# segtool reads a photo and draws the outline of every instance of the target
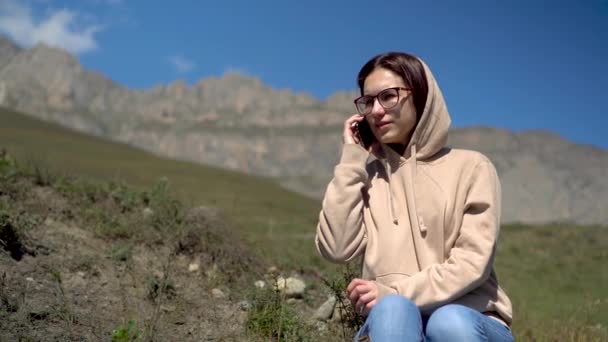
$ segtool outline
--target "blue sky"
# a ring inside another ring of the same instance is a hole
[[[605,100],[608,96],[608,0],[567,1],[378,1],[271,1],[267,0],[185,1],[162,2],[119,0],[0,0],[0,30],[26,47],[40,40],[66,48],[75,54],[86,68],[101,72],[120,84],[142,89],[184,78],[190,85],[205,77],[221,75],[231,69],[257,77],[270,86],[309,93],[322,100],[336,91],[354,89],[357,70],[373,55],[389,50],[406,51],[420,56],[431,67],[444,93],[455,128],[476,125],[492,126],[516,131],[538,129],[553,131],[572,141],[608,148],[606,129],[608,111]]]

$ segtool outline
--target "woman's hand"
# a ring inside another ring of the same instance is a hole
[[[357,127],[358,124],[364,120],[366,120],[364,116],[360,114],[354,114],[346,120],[344,124],[343,139],[343,144],[356,144],[363,145],[361,141]],[[368,152],[376,151],[380,149],[380,145],[377,140],[374,139],[373,143],[367,148]]]
[[[343,139],[344,144],[360,144],[360,140],[356,126],[360,122],[366,118],[360,114],[354,114],[346,120],[344,124]]]
[[[363,316],[367,316],[373,307],[377,303],[378,291],[377,285],[375,282],[356,278],[351,281],[346,290],[352,306],[357,313]]]

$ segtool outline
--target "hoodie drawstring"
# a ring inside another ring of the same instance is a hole
[[[417,168],[417,153],[416,144],[411,145],[411,156],[412,160],[410,164],[412,181],[411,186],[411,197],[414,202],[415,200],[415,193],[414,180],[416,176]],[[417,209],[413,212],[414,216],[411,220],[413,225],[418,227],[421,233],[426,233],[427,229],[426,225],[422,222],[422,218],[418,216]],[[415,203],[408,203],[409,207]]]
[[[411,151],[410,176],[411,177],[409,186],[405,190],[408,203],[407,204],[410,223],[412,228],[410,231],[412,235],[412,240],[414,247],[416,251],[418,250],[417,246],[416,239],[414,232],[415,227],[419,227],[418,228],[422,234],[426,232],[426,226],[420,224],[415,201],[414,181],[417,170],[416,144],[412,144]],[[418,269],[422,269],[420,259],[418,253],[414,253],[416,257],[416,262],[418,266]]]
[[[393,224],[398,225],[398,217],[397,219],[391,189],[391,178],[392,170],[388,159],[384,159],[384,163],[387,174],[387,192],[389,207],[389,211]],[[411,183],[409,187],[411,194],[412,203],[408,203],[408,206],[414,206],[415,196],[414,180],[417,172],[417,151],[416,144],[412,144],[411,149],[411,157],[412,159],[410,163],[411,179]],[[417,213],[417,209],[410,212],[410,224],[414,227],[418,227],[421,233],[426,233],[427,227]]]
[[[388,159],[385,159],[385,167],[387,174],[387,193],[389,205],[389,210],[391,218],[393,222],[393,224],[398,225],[398,220],[395,214],[395,210],[393,201],[392,196],[391,188],[390,184],[391,180],[391,175],[392,171]]]

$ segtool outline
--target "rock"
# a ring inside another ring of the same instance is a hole
[[[331,316],[331,320],[334,321],[340,321],[342,317],[343,311],[338,305],[336,305],[333,310],[333,312]]]
[[[255,287],[261,289],[265,288],[266,284],[263,280],[259,280],[254,283],[254,285]]]
[[[224,293],[224,292],[217,288],[215,288],[211,290],[211,292],[212,296],[217,299],[225,298],[227,296]]]
[[[26,277],[26,281],[31,282],[33,282],[35,280],[31,277]]]
[[[328,298],[316,311],[314,315],[314,318],[318,320],[324,321],[329,320],[332,316],[337,301],[335,296],[331,295],[332,296],[328,296]]]
[[[88,284],[87,283],[86,279],[78,274],[66,274],[65,278],[63,280],[62,278],[62,283],[69,288],[86,288]]]
[[[188,267],[188,271],[191,272],[196,272],[198,271],[200,267],[198,263],[190,263]]]
[[[272,266],[267,269],[267,274],[274,275],[278,274],[279,272],[277,267],[276,266]]]
[[[280,276],[277,280],[276,285],[279,290],[285,293],[287,297],[297,298],[296,297],[302,298],[306,286],[303,280],[294,277],[290,277],[286,279]]]
[[[323,332],[327,330],[327,324],[324,322],[318,321],[314,324],[318,332]]]
[[[176,310],[176,307],[172,305],[161,305],[160,308],[162,311],[167,312],[172,312]]]
[[[80,271],[76,273],[78,274],[77,275],[82,278],[86,277],[85,276],[85,272]]]
[[[249,313],[246,311],[240,311],[236,318],[239,326],[246,326],[249,317]]]
[[[246,311],[250,310],[252,307],[252,306],[251,302],[244,300],[240,302],[239,301],[238,305],[241,310]]]
[[[151,217],[154,213],[154,212],[151,208],[147,207],[143,209],[142,212],[143,217],[147,219],[147,218]]]

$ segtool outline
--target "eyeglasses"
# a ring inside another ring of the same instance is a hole
[[[359,97],[353,101],[359,113],[363,115],[367,115],[372,111],[375,99],[377,98],[380,105],[385,109],[389,109],[397,105],[400,99],[399,90],[411,90],[403,87],[394,87],[392,88],[388,88],[383,90],[374,96],[366,95]]]

